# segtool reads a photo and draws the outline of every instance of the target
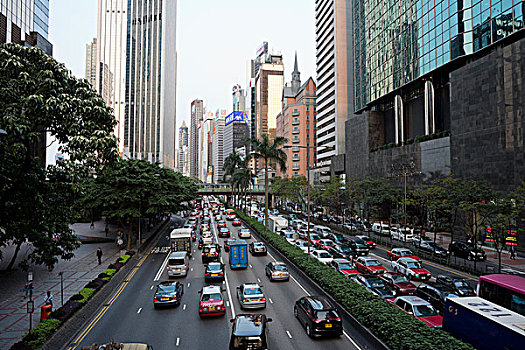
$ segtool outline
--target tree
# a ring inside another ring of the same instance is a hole
[[[233,177],[236,170],[242,166],[243,166],[244,162],[242,154],[237,151],[235,151],[229,155],[225,159],[223,165],[224,174],[223,175],[223,181],[229,181],[232,185],[232,194],[235,200],[235,189],[238,187],[234,184]]]
[[[116,218],[123,227],[127,227],[128,249],[130,249],[132,240],[137,238],[132,235],[134,227],[138,227],[140,219],[146,217],[153,218],[188,208],[182,204],[195,198],[196,188],[194,181],[170,170],[145,160],[120,160],[110,167],[105,168],[103,172],[96,179],[92,179],[85,196],[85,205],[102,210],[103,215]]]
[[[94,173],[117,158],[116,139],[112,134],[116,121],[102,99],[86,81],[75,78],[63,65],[36,48],[27,48],[14,44],[1,44],[0,50],[0,126],[8,135],[0,140],[0,227],[0,246],[15,244],[15,253],[8,267],[12,268],[22,244],[27,241],[32,245],[32,252],[23,262],[24,267],[30,262],[47,265],[50,270],[59,258],[70,259],[78,244],[68,225],[74,218],[70,209],[81,183],[80,179],[89,173]],[[59,150],[69,156],[53,168],[44,169],[45,159],[46,133],[50,133],[60,145]]]
[[[302,176],[296,176],[289,178],[275,178],[270,186],[271,192],[294,203],[298,203],[302,201],[306,203],[304,199],[308,184],[306,177]]]
[[[243,162],[243,166],[235,171],[232,178],[233,182],[237,188],[239,188],[242,196],[244,200],[244,212],[246,212],[247,189],[253,184],[255,175],[248,166],[247,162]]]
[[[272,141],[267,134],[264,134],[260,140],[253,138],[250,140],[251,150],[250,157],[261,160],[263,161],[265,174],[265,228],[268,229],[268,197],[269,187],[268,170],[272,162],[280,166],[281,171],[286,171],[287,154],[281,149],[288,141],[285,137],[277,137]]]

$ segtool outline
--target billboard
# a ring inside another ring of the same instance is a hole
[[[244,118],[245,112],[237,111],[235,112],[233,112],[226,117],[225,120],[225,126],[226,126],[235,121],[244,121]]]
[[[263,44],[257,49],[256,54],[256,58],[258,58],[265,53],[269,52],[268,51],[268,42],[263,42]]]

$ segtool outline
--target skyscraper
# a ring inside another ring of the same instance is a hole
[[[233,102],[233,112],[226,117],[224,131],[224,158],[227,157],[237,149],[244,146],[244,144],[249,136],[249,120],[247,111],[251,110],[245,105],[246,97],[244,89],[242,89],[240,85],[234,85],[232,96]]]
[[[256,111],[255,122],[256,128],[255,132],[257,138],[261,138],[262,135],[267,134],[271,137],[275,137],[276,119],[277,114],[281,111],[282,107],[281,103],[282,97],[282,92],[284,84],[284,66],[281,54],[269,54],[260,67],[258,76],[256,78]]]
[[[146,159],[153,162],[159,162],[165,167],[175,169],[176,97],[177,61],[176,38],[177,1],[139,0],[128,0],[127,5],[128,26],[126,43],[127,49],[125,70],[126,74],[126,102],[124,126],[124,154],[131,158]]]
[[[40,48],[46,54],[52,56],[53,52],[53,45],[48,41],[49,15],[49,0],[3,0],[0,4],[0,43],[12,43]]]
[[[351,16],[349,18],[350,0],[315,0],[317,76],[317,161],[321,180],[327,180],[330,175],[330,169],[332,157],[338,155],[345,155],[345,122],[352,107],[352,94],[351,83],[352,79],[351,66],[352,62],[351,53]]]
[[[186,159],[185,158],[185,150],[186,152],[189,144],[188,135],[188,128],[186,125],[185,121],[183,121],[181,126],[179,129],[179,136],[178,141],[179,139],[178,152],[178,163],[177,168],[179,173],[184,173],[185,164],[184,163]]]
[[[96,88],[96,76],[98,64],[97,63],[97,38],[93,38],[92,42],[86,45],[86,52],[85,75],[85,79],[92,85],[95,90]]]
[[[203,121],[204,109],[203,101],[198,99],[191,102],[190,133],[190,141],[189,145],[190,153],[190,176],[195,178],[199,178],[199,144],[199,133],[200,123]]]
[[[119,139],[118,147],[121,154],[124,150],[124,145],[125,137],[124,133],[125,127],[124,119],[126,107],[126,38],[128,26],[128,0],[98,0],[97,38],[95,42],[96,46],[96,61],[94,69],[96,70],[96,77],[95,88],[103,98],[108,106],[112,109],[118,124],[115,127],[114,133]]]
[[[212,133],[212,143],[211,150],[212,154],[213,176],[213,183],[219,183],[222,181],[224,170],[223,172],[224,154],[224,142],[225,124],[226,110],[218,110],[215,118]]]

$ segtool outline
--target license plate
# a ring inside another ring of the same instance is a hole
[[[218,276],[218,274],[211,274],[212,277],[214,277]]]
[[[210,312],[211,311],[214,311],[215,309],[215,307],[209,307]]]
[[[279,277],[283,277],[283,274],[279,273],[281,274],[278,274]]]
[[[167,301],[170,299],[168,298],[161,298],[161,301]]]
[[[325,324],[325,328],[332,328],[332,324]]]
[[[260,299],[252,299],[249,301],[254,302],[259,302]]]

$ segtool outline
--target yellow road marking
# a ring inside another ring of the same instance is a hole
[[[426,260],[425,259],[425,264],[442,270],[447,271],[456,275],[472,280],[477,282],[479,280],[478,279],[470,277],[471,276],[456,271],[440,265],[436,265]],[[376,247],[386,252],[390,250],[388,249],[386,249],[378,246]]]
[[[125,279],[117,290],[114,295],[109,301],[106,306],[103,307],[96,316],[74,341],[74,345],[69,346],[67,350],[75,350],[82,341],[89,333],[120,295],[133,277],[150,254],[152,250],[152,247],[133,269],[129,275]]]

